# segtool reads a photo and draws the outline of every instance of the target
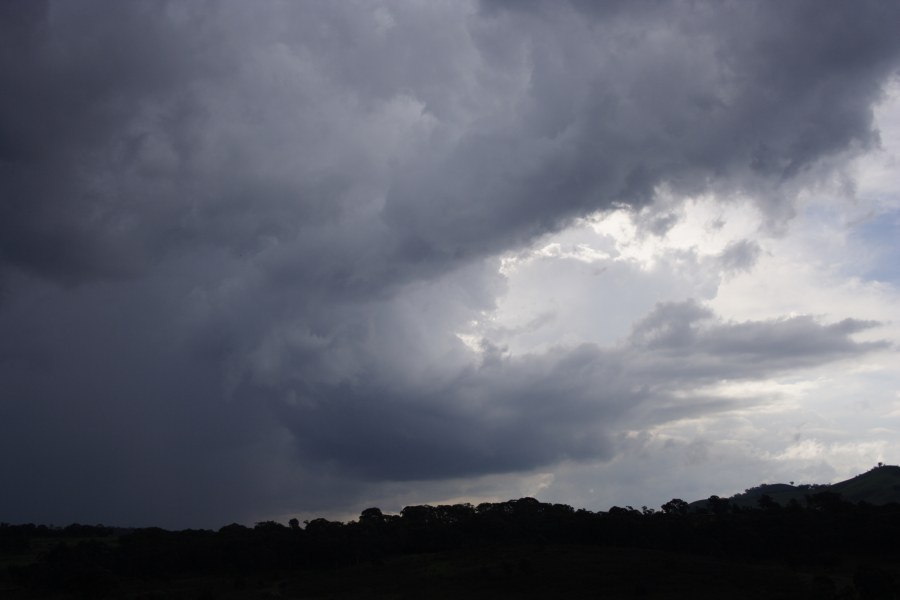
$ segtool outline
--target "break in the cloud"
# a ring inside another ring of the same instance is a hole
[[[742,313],[732,291],[767,279],[760,264],[778,260],[824,190],[852,192],[853,161],[880,147],[874,110],[900,63],[900,41],[893,30],[900,8],[891,3],[512,3],[54,2],[19,2],[0,7],[0,62],[6,91],[0,98],[0,454],[11,492],[0,501],[3,519],[206,525],[276,514],[349,510],[371,497],[391,503],[511,494],[529,481],[592,506],[618,496],[592,497],[583,473],[627,463],[637,440],[691,448],[696,461],[744,431],[727,424],[744,410],[769,415],[780,396],[734,391],[886,354],[885,313],[834,306]],[[623,492],[668,494],[664,485],[638,484],[618,473]],[[689,428],[701,422],[717,433],[711,441]],[[693,222],[703,205],[709,222]]]

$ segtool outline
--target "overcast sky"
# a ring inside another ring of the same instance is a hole
[[[208,527],[273,518],[351,517],[369,505],[393,512],[411,503],[477,502],[530,496],[594,510],[730,494],[763,482],[830,482],[900,458],[900,84],[900,2],[700,2],[474,1],[4,1],[0,9],[0,521]]]

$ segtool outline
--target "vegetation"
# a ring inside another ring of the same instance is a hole
[[[784,504],[773,499],[785,489],[766,485],[748,490],[739,498],[756,497],[756,507],[711,495],[702,508],[674,498],[657,510],[614,507],[607,512],[594,512],[525,498],[497,503],[405,507],[398,516],[385,514],[377,508],[364,509],[358,520],[347,523],[318,519],[301,524],[294,519],[286,526],[269,520],[251,528],[233,523],[218,530],[167,531],[155,528],[120,530],[107,527],[74,525],[61,529],[32,525],[0,525],[0,598],[238,598],[249,597],[340,598],[648,597],[895,598],[898,594],[900,546],[900,503],[848,502],[837,489],[883,499],[890,495],[878,486],[894,486],[898,467],[882,467],[838,485],[806,488],[803,503],[792,497]]]
[[[747,489],[743,492],[729,498],[730,502],[744,508],[756,508],[764,496],[783,507],[787,506],[794,502],[804,504],[809,496],[826,491],[839,494],[843,500],[855,503],[863,502],[875,505],[883,505],[893,503],[900,503],[900,466],[879,464],[867,472],[845,481],[829,485],[819,484],[797,484],[791,483],[763,484]],[[691,503],[691,509],[707,508],[707,500],[701,500]]]

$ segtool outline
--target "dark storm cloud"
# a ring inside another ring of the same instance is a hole
[[[68,507],[59,518],[179,523],[328,502],[313,487],[346,497],[355,480],[424,479],[524,470],[557,462],[612,456],[614,430],[656,405],[678,413],[662,382],[677,381],[685,389],[716,378],[746,378],[841,359],[879,348],[849,338],[862,324],[852,321],[830,326],[803,318],[764,323],[722,324],[696,304],[660,306],[620,348],[557,348],[540,355],[511,357],[501,348],[486,346],[480,367],[454,333],[477,314],[491,310],[505,286],[495,256],[597,209],[648,205],[659,190],[753,194],[775,219],[789,213],[791,193],[846,154],[876,144],[871,109],[900,54],[898,3],[520,3],[15,2],[0,6],[0,292],[0,459],[9,484],[0,505],[11,519],[50,519],[62,496]],[[750,243],[728,249],[721,258],[725,270],[748,268],[758,250]],[[710,410],[720,399],[686,402],[683,411]],[[663,214],[650,230],[663,233],[673,222]]]
[[[887,347],[885,342],[855,342],[850,335],[875,327],[877,323],[846,320],[826,326],[808,317],[737,323],[720,321],[709,309],[691,301],[658,305],[619,346],[607,350],[589,343],[572,349],[557,347],[543,354],[512,357],[495,347],[486,347],[480,367],[468,367],[448,382],[408,387],[374,373],[355,383],[344,381],[334,386],[280,386],[271,400],[294,436],[298,451],[305,457],[326,461],[359,477],[381,479],[437,479],[524,470],[570,460],[610,458],[615,451],[613,437],[617,430],[640,414],[645,424],[708,414],[737,407],[734,401],[699,394],[697,390],[714,383],[757,380],[784,372],[850,358]]]
[[[696,190],[707,185],[759,189],[778,199],[778,186],[835,153],[874,142],[870,107],[900,48],[891,26],[898,9],[891,3],[699,4],[689,3],[613,6],[542,4],[509,12],[501,7],[468,15],[463,6],[268,4],[252,11],[236,3],[141,3],[125,5],[17,2],[7,5],[4,28],[14,29],[2,66],[8,90],[3,99],[3,262],[66,281],[133,273],[164,252],[215,242],[241,253],[272,252],[277,272],[319,287],[372,287],[397,278],[423,277],[560,226],[573,216],[617,202],[646,203],[659,183]],[[289,242],[290,259],[279,258],[272,241]],[[302,260],[313,249],[327,260]]]
[[[817,365],[889,347],[887,341],[855,342],[850,335],[879,326],[876,322],[847,319],[831,325],[823,325],[808,315],[769,321],[735,323],[718,321],[710,310],[694,302],[690,302],[662,304],[635,325],[629,340],[635,354],[629,359],[649,376],[662,377],[671,382],[684,378],[695,382],[734,379],[757,379],[777,372]]]
[[[132,161],[129,155],[141,142],[142,133],[133,128],[143,109],[161,98],[171,98],[184,85],[205,73],[190,28],[161,20],[162,7],[147,3],[128,5],[97,3],[77,4],[17,1],[3,4],[4,51],[0,59],[5,91],[0,102],[0,191],[3,215],[0,225],[0,260],[5,265],[25,269],[64,282],[76,282],[86,278],[119,277],[140,269],[148,251],[166,231],[156,219],[160,207],[176,202],[175,198],[150,197],[155,191],[135,188],[130,180]],[[175,109],[155,126],[163,130],[178,118]],[[166,187],[170,193],[183,194],[185,190]]]

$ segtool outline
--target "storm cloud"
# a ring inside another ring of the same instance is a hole
[[[879,325],[849,320],[824,326],[805,316],[769,322],[726,323],[693,302],[661,305],[635,326],[631,336],[609,350],[588,343],[574,348],[555,348],[539,355],[506,356],[495,348],[488,349],[480,365],[466,368],[450,381],[410,387],[379,381],[376,374],[354,385],[347,382],[290,396],[280,408],[301,452],[368,476],[397,480],[454,477],[530,469],[566,460],[611,458],[613,451],[612,435],[636,414],[665,410],[666,418],[692,415],[699,401],[706,409],[727,407],[730,401],[696,393],[705,385],[724,380],[758,380],[779,372],[846,359],[887,345],[883,342],[855,343],[849,335]]]
[[[560,343],[535,352],[511,353],[501,339],[462,340],[466,324],[495,309],[508,288],[500,258],[593,213],[626,209],[648,215],[648,235],[664,235],[674,221],[655,207],[660,195],[750,196],[772,225],[791,219],[797,194],[840,171],[847,160],[879,145],[872,109],[900,64],[900,5],[888,2],[593,3],[581,2],[16,2],[0,7],[0,290],[0,461],[8,482],[0,507],[4,520],[104,520],[126,524],[207,525],[264,514],[351,505],[369,486],[382,481],[431,481],[535,470],[568,461],[610,460],[617,454],[616,435],[624,429],[729,409],[735,400],[711,396],[705,386],[851,360],[888,344],[853,339],[878,325],[846,315],[830,320],[806,316],[731,322],[696,300],[659,304],[614,345]],[[725,274],[752,269],[761,247],[746,239],[723,250],[717,260]]]

